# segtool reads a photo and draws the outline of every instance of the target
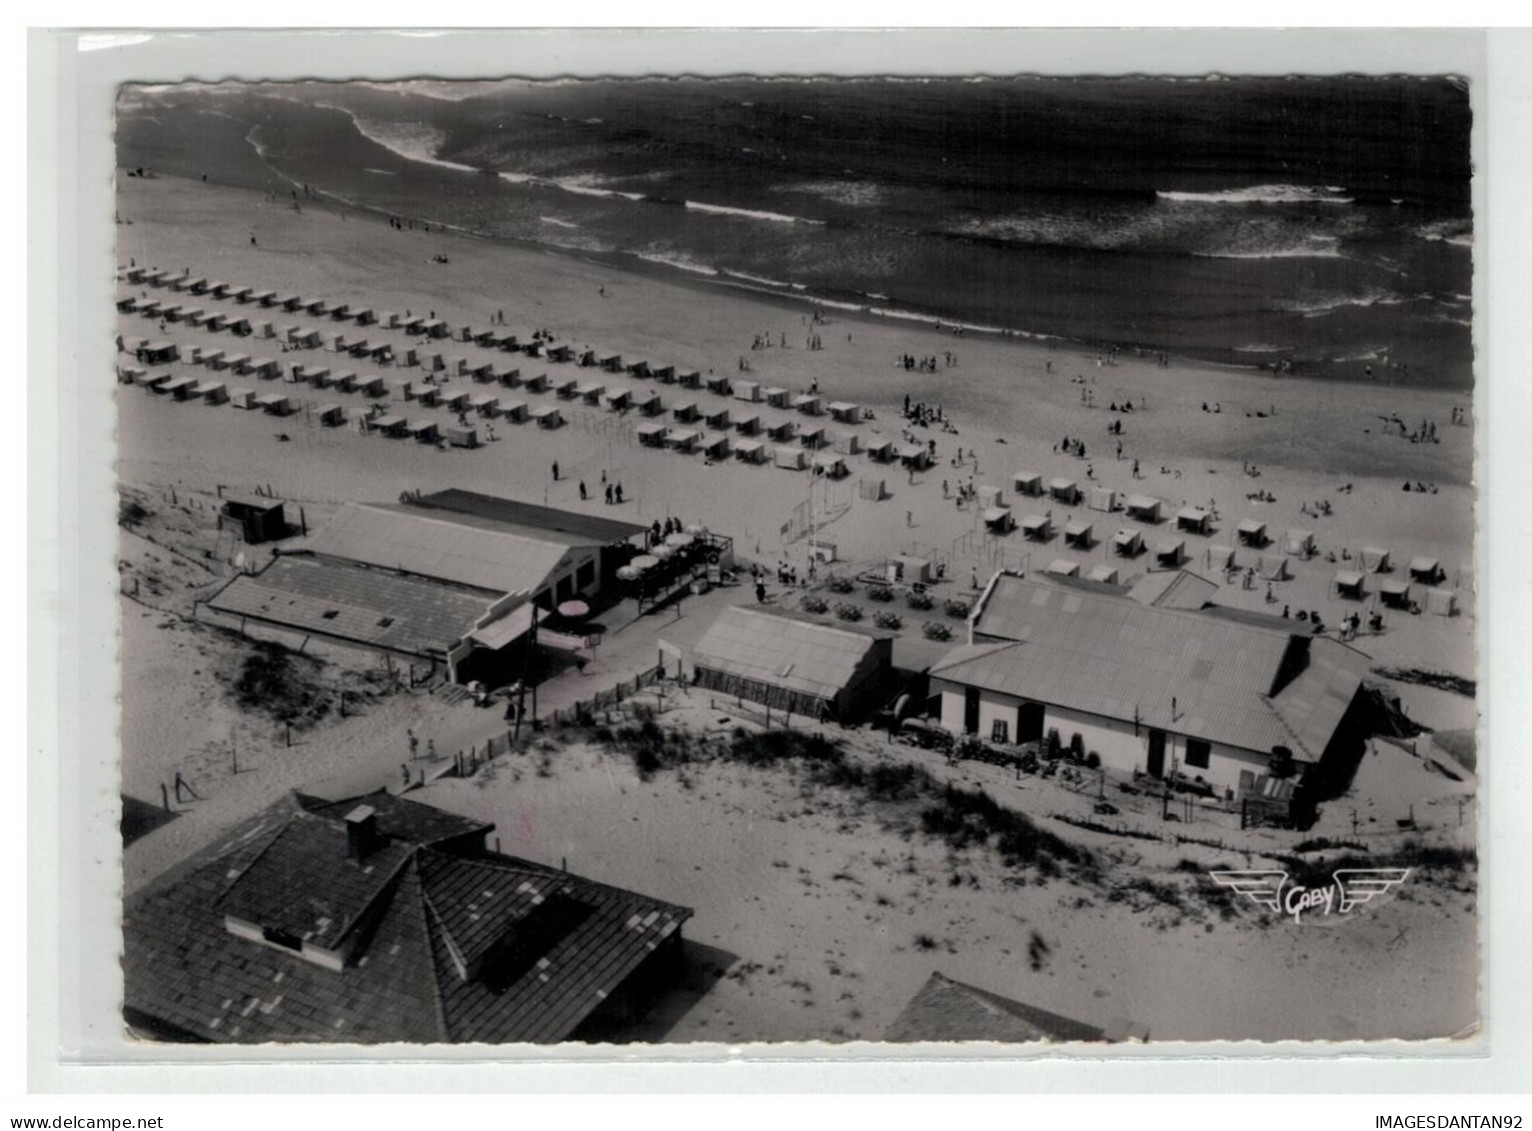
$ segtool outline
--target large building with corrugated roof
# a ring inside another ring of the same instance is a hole
[[[674,983],[688,909],[485,848],[491,825],[381,792],[340,801],[290,794],[126,899],[124,909],[124,1015],[141,1036],[184,1042],[553,1042],[610,1036],[638,1017]]]
[[[1231,798],[1248,793],[1266,776],[1278,747],[1287,751],[1299,768],[1354,754],[1365,732],[1367,709],[1361,691],[1369,658],[1341,642],[1301,631],[1298,622],[1195,602],[1157,603],[1118,586],[1069,578],[999,574],[991,581],[971,620],[971,643],[956,648],[930,670],[933,694],[940,694],[942,726],[1004,744],[1023,744],[1056,729],[1064,747],[1078,734],[1081,747],[1117,771],[1200,781]],[[1197,591],[1195,584],[1157,585],[1156,594]]]
[[[692,651],[693,678],[698,686],[768,705],[774,709],[815,718],[853,719],[865,713],[877,692],[885,686],[892,667],[892,635],[856,626],[828,623],[794,612],[735,606],[722,611]]]

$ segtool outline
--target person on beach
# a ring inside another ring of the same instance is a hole
[[[612,485],[608,484],[604,488],[605,501],[606,505],[612,505],[613,501],[613,490]]]
[[[560,471],[558,462],[554,461],[551,466],[552,479],[556,482],[559,481],[560,475]]]
[[[582,479],[578,485],[578,492],[581,501],[586,501],[588,498],[588,494],[586,485]]]
[[[407,728],[407,743],[411,760],[415,759],[418,752],[419,740],[412,728]]]
[[[623,491],[621,483],[619,481],[615,487],[615,500],[617,504],[623,504]]]

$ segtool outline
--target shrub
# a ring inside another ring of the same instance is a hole
[[[877,627],[892,630],[896,630],[902,628],[902,620],[899,615],[887,610],[879,610],[874,615],[874,622]]]
[[[938,944],[934,938],[928,933],[920,933],[914,938],[914,943],[917,948],[923,951],[930,951],[936,949]]]
[[[854,583],[851,579],[832,574],[826,581],[826,586],[833,592],[839,594],[846,594],[854,591]]]
[[[1071,758],[1077,762],[1083,758],[1084,746],[1083,739],[1080,733],[1076,732],[1072,734],[1069,744],[1069,750]]]
[[[824,598],[811,594],[804,597],[801,603],[802,610],[815,614],[823,614],[828,610],[829,604]]]
[[[1061,744],[1060,733],[1057,728],[1049,728],[1046,737],[1046,756],[1050,759],[1056,759],[1060,756]]]
[[[835,609],[835,614],[838,618],[850,622],[861,621],[863,614],[862,609],[857,605],[849,603],[839,603]]]
[[[955,599],[949,599],[944,604],[944,610],[947,616],[955,618],[966,618],[969,614],[970,608],[967,602]]]
[[[946,641],[951,639],[951,627],[944,623],[935,621],[926,621],[922,627],[923,634],[929,639],[937,641]]]
[[[1085,764],[1087,768],[1098,771],[1101,767],[1101,760],[1098,752],[1092,750],[1087,753],[1085,759]]]
[[[912,590],[906,594],[906,603],[909,608],[921,611],[931,610],[934,606],[934,600],[928,593]]]
[[[893,590],[889,586],[881,584],[873,584],[868,587],[867,592],[868,598],[874,601],[886,603],[892,601],[894,596]]]

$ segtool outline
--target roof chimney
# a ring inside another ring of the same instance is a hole
[[[379,847],[380,837],[378,832],[376,812],[371,806],[359,805],[345,815],[347,835],[348,858],[359,861],[364,859]]]

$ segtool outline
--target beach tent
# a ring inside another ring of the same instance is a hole
[[[249,389],[235,389],[229,395],[229,401],[232,407],[247,410],[254,408],[255,394]]]
[[[865,449],[867,456],[875,462],[889,462],[893,459],[894,445],[892,441],[885,439],[875,439],[868,442]]]
[[[829,403],[827,410],[831,417],[839,422],[853,424],[861,421],[861,410],[859,405],[849,402],[837,401]]]
[[[403,320],[402,327],[407,334],[414,335],[418,335],[424,332],[424,327],[427,321],[426,316],[415,316]]]
[[[450,446],[455,447],[472,449],[480,446],[477,430],[471,426],[449,425],[443,427],[442,433]]]
[[[121,313],[134,313],[138,308],[138,299],[131,294],[119,296],[116,302],[117,310]]]
[[[334,379],[329,369],[321,368],[310,371],[310,385],[316,389],[325,389],[334,384]]]
[[[1020,471],[1013,474],[1012,479],[1013,490],[1016,494],[1034,497],[1041,497],[1044,492],[1042,479],[1041,475],[1030,471]]]
[[[209,281],[204,277],[189,278],[185,280],[183,287],[177,289],[183,289],[192,294],[197,295],[205,294],[208,290],[209,286]]]
[[[1086,575],[1087,579],[1097,582],[1112,584],[1118,584],[1119,574],[1118,568],[1105,564],[1092,567]]]
[[[283,309],[291,312],[297,310],[303,301],[301,296],[293,294],[288,294],[278,298],[275,304]]]
[[[466,411],[470,397],[470,395],[466,390],[449,392],[445,391],[441,394],[440,400],[442,405],[452,411]]]
[[[465,324],[452,330],[449,336],[454,340],[467,344],[474,343],[479,332],[470,325]]]
[[[636,437],[641,445],[653,447],[663,447],[666,430],[664,425],[656,423],[638,424],[634,430]]]
[[[1110,513],[1116,508],[1116,492],[1112,489],[1099,486],[1090,486],[1086,492],[1086,504],[1088,508],[1096,511]]]
[[[1410,588],[1407,582],[1391,579],[1385,579],[1380,581],[1378,589],[1379,599],[1385,605],[1395,608],[1408,608],[1410,601]]]
[[[1336,572],[1333,579],[1334,590],[1338,596],[1359,600],[1365,598],[1364,578],[1362,573],[1356,571],[1342,570]]]
[[[190,397],[192,389],[197,383],[197,377],[186,375],[163,382],[155,387],[155,392],[169,394],[176,400],[185,400]]]
[[[136,380],[139,386],[152,391],[158,391],[159,387],[170,381],[173,375],[166,371],[159,372],[145,372]]]
[[[1408,571],[1412,579],[1428,585],[1434,585],[1443,577],[1444,573],[1437,559],[1424,556],[1416,556],[1409,562]]]
[[[413,382],[409,380],[398,380],[393,383],[394,395],[398,398],[405,401],[413,400],[415,395]]]
[[[977,494],[980,507],[985,508],[1005,505],[1003,489],[988,485],[980,485],[977,489]]]
[[[1093,524],[1086,522],[1075,520],[1065,524],[1063,535],[1065,544],[1077,547],[1084,550],[1090,549],[1093,543]]]
[[[281,375],[281,364],[272,358],[257,357],[250,360],[247,367],[248,371],[262,379],[275,379]]]
[[[461,357],[444,357],[442,368],[450,378],[466,375],[468,364],[467,360]]]
[[[860,449],[860,439],[858,433],[839,431],[832,434],[831,441],[832,447],[835,451],[844,455],[856,455]]]
[[[148,318],[154,318],[159,316],[161,305],[157,300],[150,299],[139,301],[136,310],[142,316]]]
[[[181,320],[192,326],[197,327],[203,326],[211,316],[209,313],[201,308],[195,308],[184,313]]]
[[[1207,548],[1206,555],[1206,568],[1211,572],[1227,572],[1235,567],[1235,552],[1233,548],[1215,545]]]
[[[214,405],[222,403],[228,399],[227,387],[221,382],[208,381],[197,384],[191,391],[191,396],[203,400],[206,404]]]
[[[862,499],[875,502],[883,500],[888,497],[884,480],[875,478],[861,478],[858,482],[858,496]]]
[[[769,406],[779,408],[787,408],[790,395],[788,390],[778,387],[767,387],[762,390],[762,397]]]
[[[442,390],[433,385],[426,384],[417,388],[414,395],[419,404],[426,407],[433,407],[438,405]]]
[[[1045,572],[1054,576],[1075,577],[1080,576],[1080,567],[1079,563],[1065,559],[1056,559],[1050,563]]]
[[[750,440],[744,440],[735,442],[733,449],[736,458],[744,462],[759,463],[764,460],[766,452],[765,446],[758,441]]]
[[[176,323],[181,321],[184,315],[186,308],[181,304],[167,304],[162,307],[160,311],[160,318],[171,323]]]
[[[1254,519],[1245,519],[1238,524],[1236,535],[1240,544],[1259,548],[1264,546],[1268,540],[1267,533],[1267,527],[1265,523]]]
[[[1286,558],[1278,555],[1273,555],[1259,560],[1257,564],[1257,572],[1263,581],[1286,581],[1290,576],[1287,566]]]
[[[1179,567],[1185,560],[1185,541],[1180,539],[1167,539],[1158,543],[1155,548],[1155,562],[1162,567],[1171,568]]]
[[[377,324],[382,327],[388,329],[400,329],[402,324],[400,316],[396,312],[388,311],[384,311],[379,314],[377,320]]]
[[[473,333],[471,340],[482,347],[489,348],[495,348],[499,342],[499,331],[494,329],[484,329]]]
[[[479,394],[469,398],[467,402],[467,409],[480,416],[491,417],[495,415],[499,406],[499,399],[493,395]]]
[[[759,433],[762,427],[762,421],[759,414],[751,413],[738,417],[734,422],[734,427],[741,435],[753,435]]]
[[[725,459],[729,453],[729,437],[724,434],[713,434],[704,438],[700,445],[701,449],[708,458],[715,459]]]
[[[766,425],[766,433],[773,441],[784,442],[792,439],[797,429],[792,421],[781,421]]]
[[[1284,533],[1282,549],[1285,554],[1306,557],[1314,554],[1314,537],[1312,531],[1297,529],[1289,529]]]
[[[708,427],[720,430],[728,430],[731,426],[731,417],[730,410],[724,406],[710,410],[704,413],[704,420]]]
[[[1022,518],[1020,525],[1024,536],[1028,539],[1036,541],[1045,541],[1049,539],[1052,532],[1051,521],[1046,515],[1032,514]]]
[[[490,362],[477,362],[469,364],[468,375],[476,382],[487,382],[494,380],[495,366]]]
[[[346,371],[336,375],[334,382],[334,387],[338,392],[347,393],[354,393],[356,389],[358,378],[356,372]]]
[[[603,384],[592,382],[582,382],[575,390],[575,396],[588,404],[597,405],[607,389]]]
[[[517,423],[525,422],[529,416],[529,407],[526,401],[513,400],[500,405],[500,412],[504,419]]]
[[[138,383],[146,374],[146,370],[135,366],[119,366],[117,371],[120,383],[132,385]]]
[[[1159,523],[1161,516],[1161,501],[1157,498],[1141,495],[1130,495],[1125,501],[1125,509],[1128,517],[1140,521],[1151,523]]]
[[[554,362],[565,363],[572,361],[574,357],[574,350],[572,346],[562,343],[548,345],[545,350],[546,357]]]
[[[588,349],[580,350],[575,362],[581,367],[595,367],[598,362],[596,351]]]
[[[216,349],[203,352],[193,347],[197,355],[186,358],[188,364],[193,364],[199,362],[211,369],[225,369],[225,351]]]
[[[254,288],[249,286],[240,286],[232,289],[229,296],[235,301],[241,303],[248,303],[255,292]]]
[[[617,354],[608,354],[600,357],[598,363],[600,368],[612,372],[622,372],[624,367],[621,355]]]
[[[813,457],[812,465],[816,473],[822,474],[830,478],[840,478],[849,473],[843,457],[837,453],[831,452],[820,452]]]
[[[547,374],[539,374],[525,379],[522,386],[530,393],[544,393],[550,388],[551,382]]]
[[[1140,532],[1129,530],[1120,530],[1112,537],[1112,549],[1119,556],[1130,558],[1136,557],[1143,549],[1143,540]]]
[[[501,369],[496,367],[491,369],[488,380],[507,388],[518,388],[523,382],[519,368],[513,369]]]
[[[352,314],[351,319],[357,326],[365,326],[378,322],[378,317],[371,308],[362,308],[357,310]]]
[[[338,426],[344,423],[345,417],[343,408],[338,404],[326,404],[316,409],[316,415],[322,426]]]
[[[579,395],[579,391],[582,387],[582,383],[571,377],[558,382],[554,388],[555,393],[559,398],[567,400],[575,399]]]
[[[810,425],[803,428],[798,434],[799,441],[802,446],[809,449],[817,449],[824,446],[826,442],[826,429],[819,425]]]
[[[304,302],[302,309],[315,316],[322,316],[328,311],[329,307],[327,300],[321,299],[314,299]]]
[[[434,443],[438,437],[438,423],[433,420],[418,419],[410,421],[406,427],[407,433],[417,441]]]
[[[663,412],[663,403],[659,394],[651,391],[639,393],[635,398],[635,407],[643,416],[657,416]]]
[[[802,394],[792,398],[791,404],[793,409],[805,415],[817,416],[821,414],[823,405],[822,398],[816,395],[808,394]]]
[[[702,379],[699,371],[688,371],[677,375],[677,382],[682,388],[696,389],[700,389],[702,384]]]
[[[674,383],[676,376],[676,368],[672,365],[655,365],[651,367],[650,377],[667,384]]]
[[[350,305],[346,303],[340,303],[333,306],[330,311],[331,317],[337,321],[350,320],[352,313],[352,309]]]
[[[665,439],[666,444],[674,450],[684,452],[693,451],[701,436],[696,430],[686,429],[674,429],[667,432]]]
[[[425,322],[422,326],[422,332],[427,336],[437,339],[447,338],[450,334],[450,328],[446,320],[436,319]]]
[[[672,407],[672,416],[674,420],[685,423],[695,421],[699,415],[697,404],[691,401],[684,401]]]
[[[734,398],[742,401],[754,403],[760,400],[760,387],[758,383],[750,381],[734,381],[732,394]]]
[[[1456,604],[1455,593],[1451,590],[1443,588],[1429,588],[1425,590],[1426,600],[1426,611],[1431,614],[1450,617],[1456,615]]]
[[[632,394],[630,389],[624,388],[611,389],[605,394],[604,399],[606,406],[613,411],[620,411],[625,409],[629,406]]]
[[[246,337],[251,336],[253,329],[250,320],[242,316],[230,318],[228,328],[233,335],[240,337]]]
[[[321,335],[318,330],[306,327],[296,329],[289,335],[289,342],[307,348],[318,348],[321,343]]]
[[[374,398],[381,398],[387,394],[387,386],[382,376],[371,376],[359,380],[357,387],[359,392]]]
[[[647,360],[638,360],[626,364],[626,370],[630,375],[640,379],[647,379],[650,373],[650,366]]]
[[[1067,504],[1075,504],[1079,499],[1079,489],[1076,481],[1065,478],[1055,478],[1048,481],[1049,493],[1052,498]]]
[[[292,411],[291,399],[283,394],[271,393],[256,397],[253,403],[267,413],[280,416],[286,415]]]
[[[1377,573],[1390,571],[1390,552],[1386,549],[1368,546],[1360,550],[1360,563],[1363,571]]]
[[[905,445],[896,448],[896,454],[903,466],[916,470],[923,470],[930,465],[930,454],[927,447],[919,445]]]
[[[889,558],[886,564],[886,576],[890,582],[900,582],[914,586],[929,584],[932,579],[931,560],[910,555],[894,555]]]
[[[802,470],[806,465],[806,457],[804,452],[801,448],[787,447],[776,447],[773,452],[773,462],[776,467],[794,470]]]
[[[378,431],[389,437],[399,438],[404,436],[409,422],[402,416],[388,414],[377,416],[369,422],[369,431],[374,430]]]
[[[160,340],[144,343],[135,351],[137,359],[145,365],[166,364],[176,361],[180,355],[176,343]]]
[[[992,506],[983,510],[983,520],[987,528],[994,533],[1007,533],[1014,529],[1015,524],[1010,507],[998,506]]]
[[[254,324],[254,336],[259,339],[275,339],[276,333],[272,323],[268,321],[261,321]]]
[[[1184,507],[1177,512],[1176,518],[1177,528],[1182,531],[1205,535],[1210,532],[1212,517],[1209,512],[1197,507]]]
[[[254,291],[248,300],[251,302],[267,308],[273,307],[277,305],[277,297],[276,292],[270,290]]]
[[[331,371],[327,368],[299,365],[294,367],[292,372],[294,381],[300,383],[312,383],[320,376],[328,377]]]
[[[710,376],[705,382],[707,390],[711,393],[721,396],[730,396],[732,392],[732,384],[729,378]]]
[[[148,272],[145,276],[145,281],[151,285],[158,287],[164,286],[172,274],[167,270],[161,269]]]
[[[232,285],[226,282],[220,281],[213,281],[209,283],[207,290],[210,296],[217,298],[223,298],[228,297],[232,289]]]

